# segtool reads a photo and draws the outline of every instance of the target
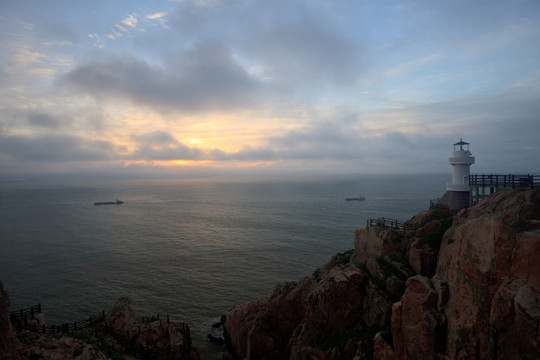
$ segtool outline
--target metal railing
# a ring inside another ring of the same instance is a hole
[[[105,318],[105,312],[103,309],[102,311],[85,319],[67,323],[46,326],[46,325],[37,326],[33,324],[29,326],[31,331],[42,333],[63,333],[88,328],[99,322],[103,321]],[[12,311],[10,311],[10,320],[17,330],[18,332],[24,327],[28,325],[30,320],[35,319],[35,315],[41,312],[41,304],[38,304],[29,308]]]
[[[532,189],[540,187],[540,175],[518,175],[510,174],[506,175],[480,174],[474,174],[469,176],[469,186],[490,187],[517,188],[528,188]]]
[[[149,317],[142,317],[135,326],[124,334],[118,334],[107,327],[100,327],[96,328],[96,334],[98,328],[102,331],[114,336],[117,341],[129,352],[135,353],[140,357],[144,359],[158,359],[176,354],[182,355],[182,359],[190,358],[190,352],[192,344],[192,340],[189,327],[186,323],[171,321],[169,314],[165,316],[156,315]],[[41,312],[41,303],[26,309],[10,311],[10,321],[18,332],[24,329],[39,333],[46,333],[50,334],[67,333],[92,327],[97,324],[105,320],[105,312],[104,310],[86,319],[58,325],[52,325],[48,326],[44,325],[38,326],[30,323],[30,320],[35,319],[36,315]],[[142,333],[151,332],[168,325],[183,336],[183,344],[179,345],[168,345],[159,349],[145,346],[135,341],[137,336]]]

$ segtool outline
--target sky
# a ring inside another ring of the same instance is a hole
[[[363,1],[359,0],[201,0],[155,1],[0,0],[0,170],[3,175],[40,174],[166,174],[179,175],[228,172],[269,174],[276,172],[375,173],[451,173],[448,161],[455,143],[464,138],[476,160],[471,173],[540,173],[540,0]]]

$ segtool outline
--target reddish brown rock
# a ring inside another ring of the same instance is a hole
[[[17,352],[18,343],[14,336],[12,331],[12,327],[9,315],[9,311],[10,301],[9,297],[3,286],[3,283],[0,279],[0,359],[6,358],[10,356],[15,356],[16,350]]]
[[[388,342],[384,338],[381,332],[380,332],[375,335],[373,342],[373,360],[394,360],[394,352],[392,348]]]
[[[322,344],[326,338],[336,338],[343,335],[344,330],[356,326],[361,317],[365,299],[360,292],[359,286],[345,277],[343,272],[337,269],[332,269],[321,281],[311,288],[308,298],[308,303],[301,324],[298,328],[292,344],[292,353],[299,352],[305,347],[312,347]],[[356,270],[357,273],[361,274],[360,270]]]
[[[423,243],[421,239],[415,238],[410,247],[408,260],[411,267],[415,273],[420,275],[427,276],[432,276],[434,273],[436,265],[436,255],[431,249],[429,245]]]
[[[437,303],[437,294],[433,288],[431,282],[428,278],[418,275],[408,279],[405,292],[399,303],[394,304],[392,311],[392,328],[394,349],[396,358],[401,359],[413,359],[419,356],[424,359],[433,358],[437,358],[435,354],[443,349],[445,325],[443,318],[438,312],[436,307]]]
[[[356,258],[359,260],[363,260],[383,256],[389,253],[405,249],[408,244],[402,241],[400,231],[395,229],[375,226],[363,228],[355,231],[354,241],[354,245],[356,252]]]
[[[469,210],[461,213],[455,218],[453,227],[445,234],[438,260],[437,276],[448,284],[449,299],[442,310],[448,319],[447,353],[450,357],[511,358],[518,353],[523,353],[522,358],[535,358],[540,351],[538,335],[539,313],[533,309],[538,309],[540,286],[539,278],[540,226],[540,190],[528,191],[500,191]]]
[[[287,348],[289,340],[292,336],[294,331],[300,322],[305,311],[305,304],[309,287],[312,279],[307,278],[299,283],[290,283],[276,286],[272,294],[242,305],[238,304],[232,310],[227,313],[224,326],[227,332],[227,336],[230,340],[235,350],[241,358],[260,359],[285,359],[289,352]]]
[[[357,229],[355,232],[354,242],[354,246],[356,250],[356,255],[359,260],[362,260],[373,257],[380,256],[383,254],[384,244],[384,240],[378,236],[378,229],[375,227],[367,227],[364,229]]]
[[[36,339],[27,352],[27,356],[30,358],[35,358],[57,360],[67,360],[71,359],[82,360],[89,360],[91,359],[100,360],[110,359],[100,351],[96,350],[93,346],[84,342],[68,336],[63,336],[59,338],[46,335],[42,335]]]
[[[189,345],[188,339],[185,339],[181,332],[177,331],[172,323],[166,318],[155,317],[141,323],[136,322],[135,314],[128,298],[124,297],[118,299],[112,309],[108,314],[106,322],[109,328],[115,333],[127,350],[133,351],[135,349],[143,354],[147,351],[152,352],[160,352],[160,359],[183,359],[185,358],[198,359],[198,349]],[[176,352],[170,352],[169,349],[176,349],[189,346],[189,355]]]
[[[138,325],[144,330],[139,333],[134,333],[135,341],[137,345],[145,349],[158,350],[166,350],[170,347],[182,346],[184,343],[184,337],[174,329],[174,325],[166,320],[154,319],[153,321],[147,324]]]
[[[107,320],[107,325],[118,335],[124,336],[128,331],[133,329],[136,323],[135,312],[131,306],[129,298],[125,297],[122,297],[118,299],[108,315]]]
[[[417,228],[415,232],[416,236],[429,236],[435,234],[441,230],[443,226],[440,220],[434,219],[436,220],[431,220],[422,226],[418,228]],[[426,220],[423,221],[426,221],[431,216],[433,216],[430,211],[428,214],[429,214]]]

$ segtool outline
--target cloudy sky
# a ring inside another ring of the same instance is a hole
[[[184,173],[218,170],[365,172],[450,172],[447,160],[455,141],[467,141],[476,160],[472,172],[540,172],[540,2],[536,0],[363,1],[359,0],[202,0],[154,1],[0,0],[0,168],[4,174],[69,172]]]

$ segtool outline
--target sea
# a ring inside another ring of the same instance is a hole
[[[160,314],[190,325],[194,345],[200,346],[203,359],[218,359],[224,348],[206,342],[206,336],[216,321],[237,303],[246,302],[270,293],[277,284],[300,280],[328,262],[333,255],[354,248],[354,229],[365,228],[367,219],[382,217],[403,221],[428,208],[430,200],[442,196],[450,176],[445,174],[370,175],[348,174],[349,175],[287,176],[232,178],[150,179],[4,179],[0,181],[0,277],[10,297],[12,311],[41,303],[49,325],[79,320],[111,308],[119,297],[128,297],[138,317]],[[99,201],[112,201],[123,200],[121,205],[93,205]],[[364,197],[364,201],[346,201],[346,197]]]

